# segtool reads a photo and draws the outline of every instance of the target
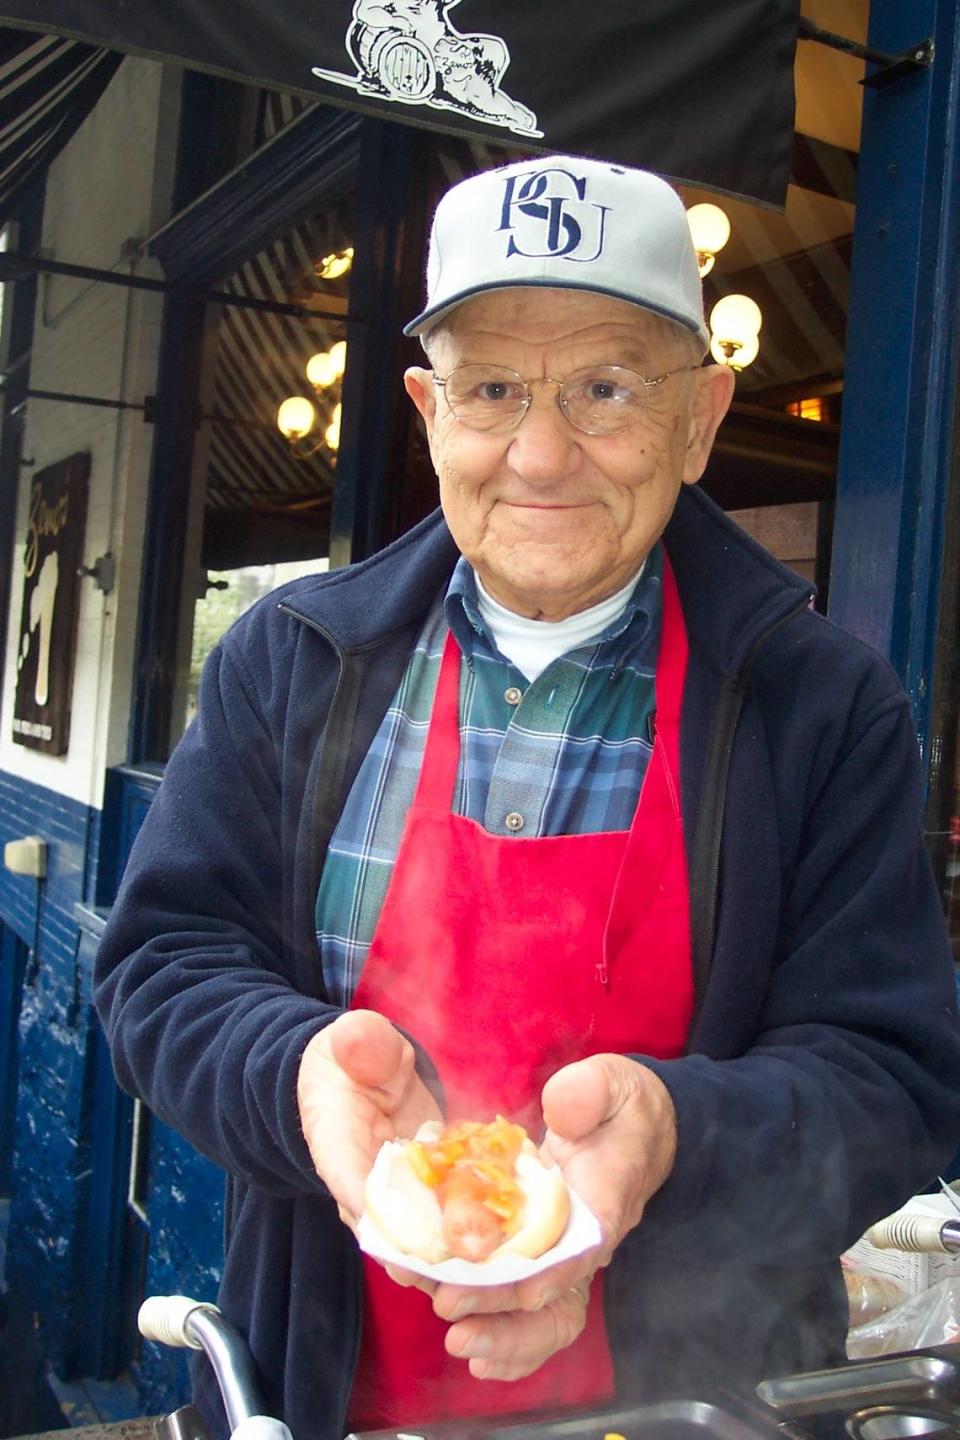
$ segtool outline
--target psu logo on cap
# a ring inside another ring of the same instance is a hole
[[[587,178],[558,167],[550,167],[518,175],[512,175],[505,179],[498,230],[508,232],[507,258],[514,255],[537,259],[560,258],[582,263],[598,260],[603,250],[606,213],[611,208],[586,199]]]

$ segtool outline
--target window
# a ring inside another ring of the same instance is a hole
[[[173,736],[180,733],[195,712],[201,665],[225,629],[260,596],[292,576],[326,568],[337,457],[353,250],[353,196],[292,227],[257,253],[217,287],[245,299],[303,306],[317,317],[308,319],[243,306],[209,306],[200,397],[203,418],[194,450],[193,509],[185,547],[184,600],[173,714]],[[310,418],[309,430],[283,435],[278,427],[278,410],[285,401],[297,401]]]
[[[197,599],[194,609],[191,658],[186,700],[185,724],[189,724],[196,712],[200,678],[204,661],[227,629],[260,598],[288,581],[327,569],[327,559],[323,558],[317,561],[311,560],[272,563],[239,567],[235,569],[205,573],[205,593]]]

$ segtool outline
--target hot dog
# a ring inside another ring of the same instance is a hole
[[[432,1264],[454,1257],[479,1263],[509,1252],[535,1259],[553,1246],[566,1228],[570,1207],[569,1193],[558,1166],[545,1166],[523,1128],[500,1117],[489,1123],[461,1122],[444,1128],[435,1122],[422,1126],[414,1140],[388,1142],[380,1149],[366,1185],[367,1216],[396,1249]]]

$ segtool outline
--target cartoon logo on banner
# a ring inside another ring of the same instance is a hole
[[[12,734],[16,742],[52,754],[65,754],[68,748],[80,570],[85,528],[90,456],[79,454],[40,471],[32,480],[24,552],[24,586],[17,660],[17,677]]]
[[[346,50],[357,71],[354,76],[314,66],[312,73],[320,79],[346,85],[371,98],[456,111],[477,120],[502,126],[527,137],[542,137],[536,114],[500,89],[500,82],[511,58],[503,39],[490,34],[461,34],[449,23],[448,12],[461,0],[388,0],[388,4],[367,0],[355,0],[352,19],[345,38]]]

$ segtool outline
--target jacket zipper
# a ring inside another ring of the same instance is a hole
[[[359,687],[358,665],[348,665],[348,656],[333,635],[321,625],[281,602],[277,608],[316,633],[330,646],[337,661],[338,671],[332,699],[319,743],[311,760],[310,777],[310,847],[309,860],[311,883],[319,881],[320,837],[329,826],[329,817],[333,807],[333,799],[340,801],[339,791],[345,769],[349,745],[350,722],[355,718]],[[328,755],[332,756],[329,785],[320,786],[318,782],[321,769],[325,768]]]

